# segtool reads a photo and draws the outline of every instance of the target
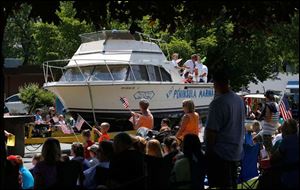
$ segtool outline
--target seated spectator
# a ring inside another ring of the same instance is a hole
[[[91,145],[91,146],[87,148],[89,152],[90,156],[89,165],[91,167],[96,166],[99,162],[98,158],[97,160],[98,145],[96,144],[95,144]]]
[[[23,162],[22,157],[18,155],[14,156],[15,155],[11,155],[7,157],[7,160],[11,161],[11,163],[19,168],[19,172],[21,173],[22,177],[22,189],[33,189],[34,185],[34,179],[31,173],[28,169],[23,166]]]
[[[132,141],[129,135],[126,133],[121,132],[114,137],[114,143],[113,145],[115,154],[110,163],[110,178],[109,187],[114,188],[125,189],[129,187],[133,189],[140,189],[144,187],[144,178],[145,180],[144,171],[144,160],[143,155],[132,147]]]
[[[110,161],[113,155],[113,143],[110,141],[103,141],[99,144],[99,148],[97,150],[97,158],[99,161],[97,165],[92,167],[85,171],[84,172],[84,177],[85,175],[84,182],[84,187],[87,189],[95,189],[100,185],[102,185],[107,186],[108,180],[108,171],[110,163]]]
[[[95,132],[97,133],[99,137],[98,139],[98,143],[99,143],[105,140],[108,141],[110,140],[110,138],[108,134],[108,132],[110,128],[110,124],[106,122],[102,122],[104,123],[101,123],[100,128],[100,132],[99,130],[95,128]]]
[[[58,125],[66,125],[66,123],[63,115],[59,115],[58,120]]]
[[[88,160],[84,159],[84,148],[82,144],[77,142],[78,143],[73,143],[71,147],[71,155],[74,157],[70,160],[74,160],[81,163],[82,165],[82,167],[83,171],[84,171],[89,168],[89,164]]]
[[[42,109],[36,109],[35,113],[34,117],[35,115],[35,123],[36,125],[45,124],[45,122],[42,118],[41,113],[42,115]]]
[[[175,163],[177,157],[181,155],[182,154],[179,150],[179,144],[178,139],[174,136],[169,136],[165,138],[164,139],[162,145],[164,153],[164,160],[167,170],[167,175],[169,179],[171,172],[171,171]]]
[[[32,159],[32,163],[33,167],[30,169],[29,170],[33,176],[33,171],[36,164],[42,160],[42,155],[40,153],[36,153],[33,157]]]
[[[271,163],[272,167],[279,168],[280,172],[280,179],[282,186],[282,188],[287,188],[298,189],[299,187],[299,132],[298,134],[299,129],[297,125],[297,121],[293,119],[288,119],[290,120],[285,121],[282,127],[282,140],[277,151],[274,152],[271,157]]]
[[[55,188],[57,184],[57,178],[58,180],[57,174],[57,170],[58,162],[60,161],[61,157],[61,151],[60,144],[58,140],[53,138],[48,138],[44,143],[42,149],[42,154],[43,160],[37,163],[33,170],[34,178],[34,189],[48,189]]]
[[[86,129],[82,131],[83,144],[84,148],[84,158],[86,159],[90,159],[91,157],[90,158],[90,153],[88,149],[88,147],[92,146],[94,144],[91,140],[91,134],[89,129]]]
[[[170,120],[167,118],[163,118],[165,119],[162,119],[161,123],[161,127],[159,131],[159,132],[170,131],[171,130],[170,125]]]
[[[183,145],[183,149],[184,157],[176,161],[171,175],[170,181],[173,188],[180,189],[204,189],[204,180],[206,171],[205,167],[206,165],[203,153],[201,149],[201,143],[198,136],[194,134],[188,134],[184,136]]]
[[[162,155],[163,155],[161,146],[158,140],[154,139],[152,139],[147,142],[146,149],[146,154],[145,159],[147,175],[147,187],[150,189],[166,189],[168,184],[168,177],[166,171],[166,166],[163,159]]]
[[[46,116],[46,123],[51,126],[55,124],[56,123],[58,118],[57,119],[56,112],[56,111],[54,107],[49,107],[49,111],[47,115]]]
[[[133,112],[131,112],[133,120],[132,122],[133,124],[134,129],[137,129],[141,127],[145,127],[149,129],[153,129],[154,123],[154,121],[153,116],[148,108],[149,108],[149,104],[148,100],[144,99],[141,99],[139,103],[141,114]]]

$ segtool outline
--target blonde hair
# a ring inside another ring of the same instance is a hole
[[[102,122],[104,123],[101,123],[100,127],[102,127],[109,128],[110,126],[110,124],[106,122]]]
[[[185,99],[187,100],[183,100],[183,107],[186,107],[188,111],[188,113],[192,113],[195,112],[195,108],[194,103],[191,99]]]
[[[159,141],[155,139],[152,139],[148,141],[146,147],[146,155],[154,156],[155,157],[160,157],[160,159],[163,155],[161,146]]]

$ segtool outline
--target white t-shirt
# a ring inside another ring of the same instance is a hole
[[[200,62],[201,63],[196,62],[196,67],[198,68],[199,78],[199,82],[201,78],[206,84],[207,82],[208,70],[207,66],[203,64]],[[206,74],[206,76],[204,77],[199,77],[204,74],[205,72]]]
[[[191,60],[187,60],[184,64],[184,66],[186,66],[190,68],[185,68],[184,73],[184,74],[188,72],[192,74],[194,70],[194,66],[197,64],[195,63],[190,59]]]

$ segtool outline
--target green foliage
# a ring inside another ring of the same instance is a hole
[[[66,59],[71,58],[81,43],[79,35],[80,34],[92,31],[92,26],[85,21],[81,21],[75,17],[76,13],[76,9],[73,8],[73,2],[60,2],[60,11],[56,10],[56,15],[59,17],[60,21],[58,25],[51,24],[45,23],[41,21],[34,23],[35,33],[34,38],[38,46],[36,59],[38,63],[53,59]]]
[[[172,37],[170,42],[165,46],[162,46],[162,50],[164,51],[165,55],[170,54],[170,56],[174,53],[178,53],[180,58],[184,59],[182,61],[190,59],[190,57],[194,52],[193,48],[192,48],[190,43],[185,40],[179,39],[175,39],[177,38]],[[171,59],[171,57],[168,58]],[[169,52],[166,51],[168,50]]]
[[[26,65],[33,61],[34,57],[34,51],[35,47],[32,38],[33,31],[32,30],[33,20],[29,17],[32,7],[25,3],[20,6],[19,10],[13,10],[11,14],[8,18],[4,33],[3,48],[4,57],[17,58],[21,58],[23,61],[23,65]]]
[[[25,104],[29,105],[28,110],[29,113],[32,113],[36,108],[40,108],[46,106],[51,106],[54,104],[55,98],[54,94],[39,87],[38,84],[32,83],[28,84],[26,84],[22,87],[19,88],[20,96],[21,101]]]

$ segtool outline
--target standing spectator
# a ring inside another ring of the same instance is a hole
[[[241,160],[243,143],[244,141],[244,122],[245,118],[244,103],[242,99],[232,91],[230,90],[228,77],[224,72],[213,74],[214,87],[216,94],[214,100],[210,103],[208,116],[205,131],[206,153],[208,164],[208,181],[210,187],[233,188],[236,188],[237,174],[237,163]]]
[[[90,156],[89,165],[91,167],[96,166],[99,162],[98,157],[97,159],[98,145],[96,144],[95,144],[91,145],[91,146],[87,148],[89,152]]]
[[[176,159],[176,157],[182,154],[179,150],[179,143],[176,137],[174,136],[168,136],[164,138],[162,145],[164,153],[164,162],[166,167],[167,173],[167,177],[169,178],[171,174],[172,169],[174,166]]]
[[[274,92],[269,90],[265,93],[266,101],[266,102],[264,110],[262,111],[261,118],[263,118],[262,126],[262,130],[260,132],[254,139],[259,142],[259,141],[263,141],[263,145],[264,145],[269,155],[271,154],[272,146],[272,135],[274,135],[276,131],[279,126],[279,107],[277,103],[275,101]]]
[[[5,161],[4,174],[3,179],[5,183],[4,184],[4,189],[21,189],[22,187],[22,176],[19,171],[19,167],[15,165],[10,161],[7,158]]]
[[[180,189],[204,189],[204,180],[205,176],[206,166],[204,155],[202,151],[201,144],[198,136],[194,134],[188,134],[184,136],[183,145],[183,152],[184,156],[176,161],[172,172],[170,180],[173,188]]]
[[[183,65],[183,66],[185,69],[183,73],[183,75],[185,79],[188,78],[188,75],[191,74],[193,75],[194,69],[195,69],[198,56],[195,54],[194,53],[191,57],[191,59],[186,61]]]
[[[255,119],[256,119],[260,118],[263,107],[262,103],[258,103],[257,106],[257,108],[254,114],[255,114]]]
[[[43,160],[37,163],[33,171],[34,177],[34,189],[50,189],[55,187],[57,183],[57,171],[56,169],[61,158],[61,151],[60,144],[58,140],[53,138],[48,138],[44,143],[42,149],[42,154]]]
[[[163,155],[161,146],[159,141],[155,139],[152,139],[147,142],[146,149],[146,154],[145,159],[147,175],[147,187],[150,189],[166,189],[168,184],[168,182],[167,169],[163,159]]]
[[[130,136],[126,133],[121,132],[114,137],[113,145],[115,154],[110,163],[110,179],[109,188],[116,188],[125,189],[129,187],[133,189],[140,189],[144,188],[144,159],[143,154],[136,150],[132,148],[132,141]]]
[[[32,161],[33,168],[29,169],[29,170],[32,174],[33,176],[34,167],[35,169],[36,164],[42,160],[42,155],[39,153],[37,153],[33,156]]]
[[[80,143],[73,143],[71,147],[71,155],[74,157],[70,160],[73,160],[81,163],[83,171],[84,171],[89,168],[89,162],[85,159],[84,158],[84,148],[82,144]]]
[[[21,172],[22,178],[22,189],[33,189],[34,185],[34,179],[31,173],[28,169],[24,167],[22,157],[18,155],[14,156],[15,155],[11,155],[7,157],[7,160],[11,161],[13,165],[17,166],[19,169],[20,174]]]
[[[188,99],[183,101],[183,109],[185,114],[184,115],[182,118],[181,123],[181,125],[176,135],[176,137],[182,141],[185,135],[190,133],[193,134],[198,135],[199,131],[199,115],[195,110],[194,102],[190,99]]]
[[[133,125],[134,129],[138,129],[140,127],[145,127],[149,129],[153,129],[154,121],[153,116],[148,108],[149,108],[149,104],[148,100],[144,99],[141,99],[139,103],[141,114],[140,114],[133,112],[132,111],[133,121]]]
[[[86,159],[90,159],[91,155],[90,157],[90,151],[89,153],[88,147],[92,146],[94,144],[91,140],[91,134],[89,129],[86,129],[82,131],[83,142],[84,150],[84,158]]]

